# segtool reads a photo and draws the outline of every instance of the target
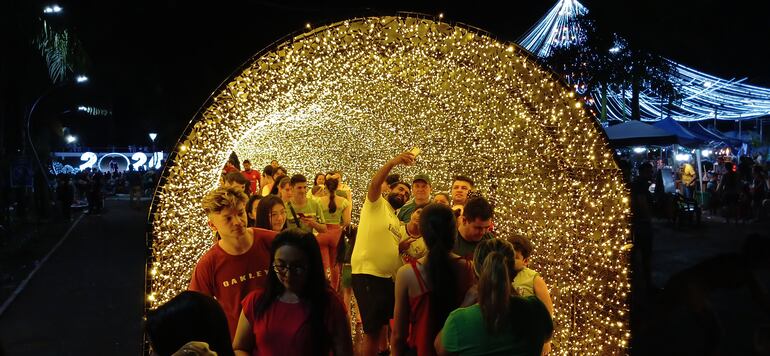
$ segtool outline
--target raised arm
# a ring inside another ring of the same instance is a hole
[[[373,177],[368,188],[367,199],[371,202],[375,202],[380,197],[382,192],[381,187],[391,170],[396,166],[400,164],[403,165],[410,165],[414,164],[415,157],[411,152],[405,151],[387,162],[384,166],[379,169]]]

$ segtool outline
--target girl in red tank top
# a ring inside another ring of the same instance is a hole
[[[418,355],[436,355],[433,342],[449,313],[460,306],[467,291],[475,282],[475,276],[470,265],[458,256],[451,253],[456,233],[455,217],[450,208],[439,204],[431,204],[424,208],[419,216],[420,231],[428,248],[428,255],[400,268],[396,277],[396,299],[394,315],[393,344],[392,355],[403,355],[411,350]]]

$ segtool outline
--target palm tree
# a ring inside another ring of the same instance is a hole
[[[40,32],[34,40],[33,44],[40,52],[46,63],[49,77],[54,85],[72,79],[72,75],[77,72],[82,72],[85,68],[87,63],[87,59],[81,43],[68,29],[61,26],[56,26],[43,19]]]
[[[675,68],[672,63],[659,55],[636,49],[628,48],[629,56],[628,57],[630,69],[630,83],[632,95],[631,102],[631,120],[641,120],[641,115],[639,101],[640,94],[642,90],[647,90],[651,91],[653,95],[664,100],[668,100],[669,104],[674,100],[679,99],[679,90],[674,85],[670,79],[674,73]]]
[[[595,21],[586,15],[581,15],[575,17],[568,25],[572,32],[572,42],[566,45],[555,47],[545,62],[558,73],[564,75],[569,84],[574,86],[579,94],[599,92],[601,100],[600,122],[607,121],[607,99],[610,91],[623,92],[630,87],[632,94],[631,105],[631,119],[640,120],[639,95],[642,90],[649,90],[659,97],[671,101],[677,99],[678,91],[669,79],[674,70],[673,65],[662,57],[634,48],[616,33],[602,31]]]
[[[623,83],[623,70],[626,53],[617,51],[621,40],[617,36],[599,31],[594,21],[586,15],[578,15],[568,25],[572,32],[572,42],[566,45],[553,48],[550,55],[546,58],[546,63],[558,73],[562,74],[570,85],[574,86],[579,94],[599,91],[601,96],[601,108],[600,121],[606,121],[606,108],[608,91],[620,88]]]

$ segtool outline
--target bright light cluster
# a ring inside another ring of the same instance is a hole
[[[409,179],[421,171],[430,174],[436,191],[448,191],[452,175],[466,174],[477,180],[479,190],[495,204],[495,227],[501,238],[516,232],[532,239],[537,248],[532,262],[549,284],[556,308],[554,350],[557,354],[589,354],[624,353],[629,339],[628,315],[629,271],[628,194],[600,127],[581,109],[572,92],[520,47],[496,40],[463,27],[416,17],[376,17],[355,19],[315,28],[278,45],[249,63],[214,94],[182,139],[167,169],[165,183],[158,192],[153,209],[153,253],[148,265],[148,307],[154,308],[186,288],[195,263],[213,242],[199,200],[217,185],[219,173],[231,151],[261,167],[275,158],[292,173],[312,174],[341,168],[344,180],[352,187],[357,216],[370,178],[386,160],[413,146],[423,149],[415,166],[395,170]]]
[[[712,119],[727,120],[746,120],[770,115],[770,89],[742,83],[747,79],[724,79],[698,71],[670,60],[676,71],[670,79],[681,92],[683,99],[674,103],[672,107],[663,107],[668,101],[662,100],[650,91],[640,92],[640,110],[642,121],[657,121],[669,115],[677,121],[696,121]],[[574,20],[575,16],[587,14],[589,10],[576,0],[561,0],[524,35],[517,42],[523,47],[542,58],[548,57],[554,48],[571,44],[581,32]],[[628,120],[630,116],[629,103],[631,99],[631,91],[624,92],[609,91],[607,106],[607,117],[614,120]],[[589,102],[601,103],[601,94],[598,90],[590,93]]]

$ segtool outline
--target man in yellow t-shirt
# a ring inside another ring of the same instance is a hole
[[[411,188],[408,183],[400,181],[390,184],[390,191],[386,197],[381,196],[382,184],[392,169],[398,165],[413,165],[415,158],[411,152],[404,152],[387,162],[372,178],[367,191],[367,197],[362,207],[356,240],[351,259],[353,291],[359,306],[364,331],[363,348],[363,355],[376,355],[380,350],[381,341],[386,337],[387,325],[393,314],[395,295],[393,277],[398,269],[402,265],[397,245],[403,239],[401,224],[395,212],[409,200]]]
[[[681,177],[682,177],[683,190],[684,196],[688,198],[692,198],[693,196],[696,180],[696,174],[694,169],[692,165],[686,162],[682,167],[682,173]]]

